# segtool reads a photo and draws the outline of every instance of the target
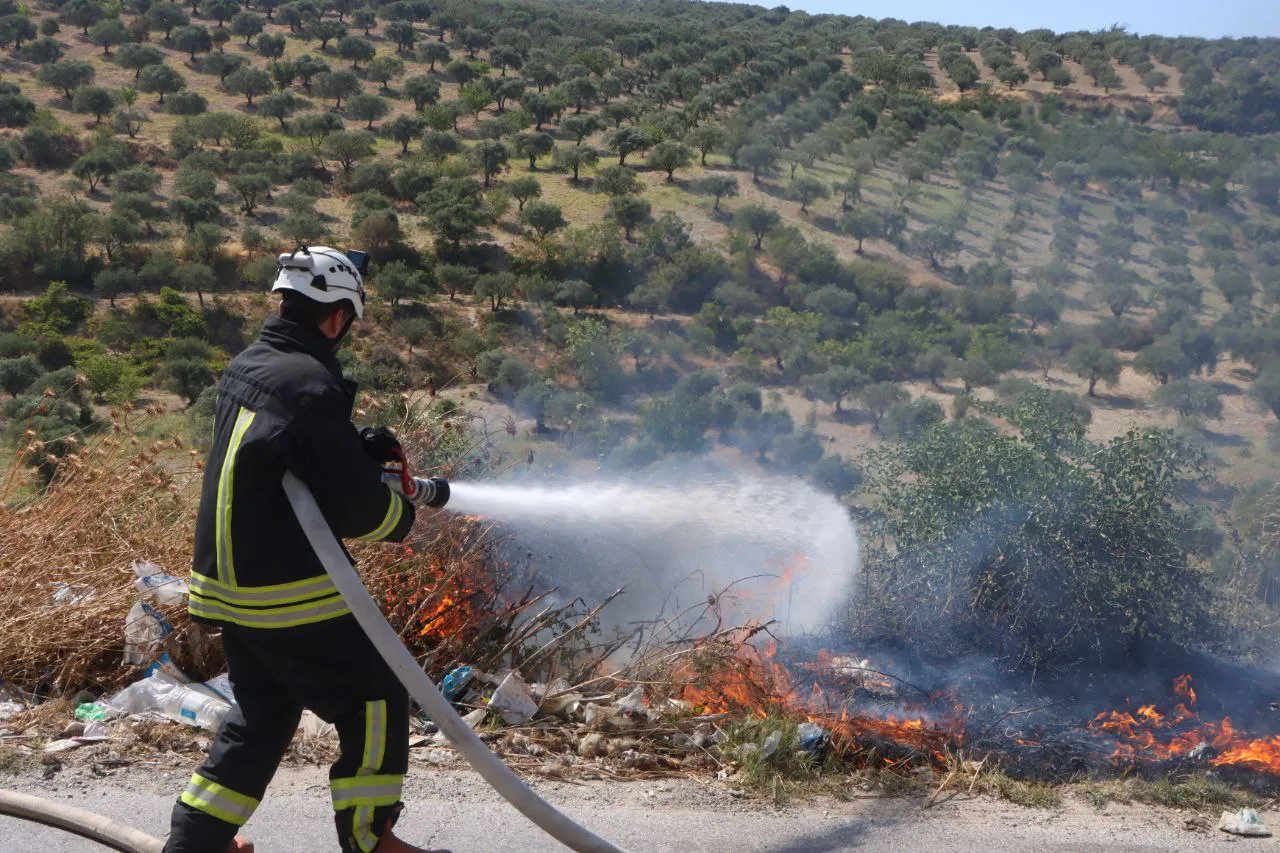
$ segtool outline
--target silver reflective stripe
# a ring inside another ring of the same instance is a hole
[[[371,784],[357,787],[346,788],[332,791],[333,807],[335,811],[357,806],[370,805],[374,806],[393,805],[401,799],[403,784]]]
[[[353,815],[353,833],[357,843],[363,853],[372,853],[378,846],[379,838],[373,834],[372,827],[374,816],[374,807],[368,805],[357,807]]]
[[[337,591],[331,579],[326,575],[318,576],[304,583],[283,585],[275,588],[267,587],[230,587],[193,572],[190,587],[195,594],[202,597],[214,597],[233,605],[237,604],[256,605],[293,603],[325,595],[336,595]]]
[[[350,611],[341,597],[337,596],[314,604],[257,611],[230,607],[210,599],[194,598],[190,601],[189,608],[192,614],[204,618],[226,621],[246,627],[278,628],[295,626],[346,614]]]

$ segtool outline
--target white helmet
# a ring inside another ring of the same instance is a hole
[[[358,319],[363,315],[365,292],[363,285],[363,275],[369,257],[363,252],[343,253],[335,249],[322,246],[300,247],[291,252],[278,255],[277,275],[270,292],[291,290],[300,293],[316,302],[333,303],[345,300],[350,302]]]

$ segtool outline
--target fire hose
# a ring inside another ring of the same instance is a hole
[[[9,790],[0,790],[0,814],[40,823],[85,837],[124,853],[162,853],[163,841],[139,830],[120,824],[100,815],[72,806]]]
[[[574,822],[536,794],[484,744],[447,701],[401,641],[365,588],[331,530],[309,489],[293,473],[285,473],[283,487],[307,539],[359,624],[413,699],[418,703],[470,764],[502,797],[539,827],[567,847],[579,853],[623,853],[620,849]]]

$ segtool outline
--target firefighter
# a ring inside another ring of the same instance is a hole
[[[213,443],[205,470],[197,523],[189,611],[195,621],[219,628],[236,701],[218,732],[207,760],[197,769],[174,807],[166,853],[251,853],[253,845],[237,833],[255,811],[307,707],[337,729],[342,753],[329,772],[338,842],[345,853],[422,853],[391,833],[401,807],[401,790],[408,759],[408,695],[355,621],[307,541],[280,483],[287,470],[306,482],[337,538],[400,542],[408,533],[415,519],[415,504],[382,483],[382,463],[395,457],[400,445],[387,429],[358,431],[351,421],[356,385],[344,379],[336,354],[351,324],[364,313],[363,255],[316,246],[280,255],[272,292],[281,292],[280,312],[267,320],[257,340],[231,361],[219,380]],[[325,847],[313,836],[302,846],[311,850]]]

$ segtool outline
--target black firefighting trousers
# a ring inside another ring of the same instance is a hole
[[[220,728],[207,760],[197,769],[173,810],[170,836],[164,853],[222,853],[257,807],[298,726],[304,707],[336,726],[342,754],[330,769],[330,784],[339,843],[345,853],[369,853],[399,813],[401,789],[408,758],[408,695],[350,614],[318,623],[282,629],[223,628],[222,638],[236,703]],[[325,847],[313,836],[311,850]]]

